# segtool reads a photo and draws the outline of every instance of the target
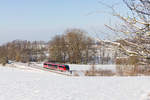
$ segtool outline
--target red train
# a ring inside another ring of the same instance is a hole
[[[44,68],[56,70],[63,71],[69,71],[70,70],[69,65],[64,65],[56,64],[48,62],[45,62],[43,65]]]

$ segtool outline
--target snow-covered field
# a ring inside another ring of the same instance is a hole
[[[16,68],[4,67],[0,67],[0,100],[150,100],[150,99],[147,99],[149,95],[147,91],[149,91],[150,89],[150,78],[148,77],[71,77],[63,76],[48,72],[37,70],[23,68],[25,69]]]

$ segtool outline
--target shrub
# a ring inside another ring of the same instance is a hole
[[[116,74],[110,70],[98,69],[97,70],[93,64],[91,68],[91,69],[85,72],[85,76],[114,76]]]
[[[0,58],[0,65],[1,63],[4,67],[6,65],[8,61],[7,60],[4,56],[3,58]]]

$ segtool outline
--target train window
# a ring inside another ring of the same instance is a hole
[[[57,68],[57,65],[54,65],[55,68]]]
[[[63,66],[59,66],[61,68],[65,68]]]
[[[47,65],[50,67],[52,67],[52,65],[50,64]]]
[[[45,62],[44,65],[47,65]]]

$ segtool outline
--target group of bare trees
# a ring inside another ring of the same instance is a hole
[[[51,61],[63,63],[69,62],[67,63],[87,63],[94,62],[95,59],[94,58],[96,53],[95,42],[91,37],[89,37],[85,31],[80,29],[67,29],[63,35],[56,35],[52,40],[47,43],[46,43],[42,41],[36,41],[32,42],[30,41],[16,40],[5,44],[0,46],[0,63],[7,63],[9,59],[10,60],[20,62],[40,61]]]
[[[42,61],[45,57],[44,51],[46,51],[45,47],[44,46],[44,42],[40,41],[36,41],[32,42],[28,41],[16,40],[12,42],[10,42],[1,46],[0,47],[0,56],[1,60],[0,61],[5,62],[7,62],[7,60],[11,60],[19,62],[19,61],[21,62],[36,61]]]
[[[27,61],[34,60],[41,61],[46,58],[46,56],[45,52],[49,51],[49,60],[51,61],[75,63],[88,63],[95,60],[94,59],[96,53],[95,42],[92,38],[88,36],[84,30],[76,29],[68,29],[70,30],[66,30],[64,34],[55,36],[49,43],[49,47],[47,48],[41,45],[41,42],[20,41],[18,40],[8,43],[4,45],[0,46],[0,58],[3,59],[9,59],[17,61],[21,61],[25,62]],[[124,16],[118,13],[117,12],[114,8],[115,7],[107,6],[112,9],[112,15],[115,16],[120,19],[120,22],[118,26],[114,27],[110,26],[111,25],[106,25],[106,27],[116,33],[120,33],[125,35],[125,38],[122,38],[118,41],[113,42],[111,41],[105,41],[99,40],[104,44],[110,44],[119,49],[124,54],[128,56],[137,56],[144,59],[150,59],[150,0],[123,0],[124,3],[129,9],[128,15]]]
[[[95,48],[93,47],[95,43],[95,41],[91,38],[88,36],[87,37],[87,33],[83,30],[79,29],[68,29],[68,31],[67,29],[63,35],[58,35],[53,38],[49,43],[50,60],[60,62],[66,63],[64,62],[77,63],[89,63],[90,61],[94,61],[94,59],[96,52]]]

